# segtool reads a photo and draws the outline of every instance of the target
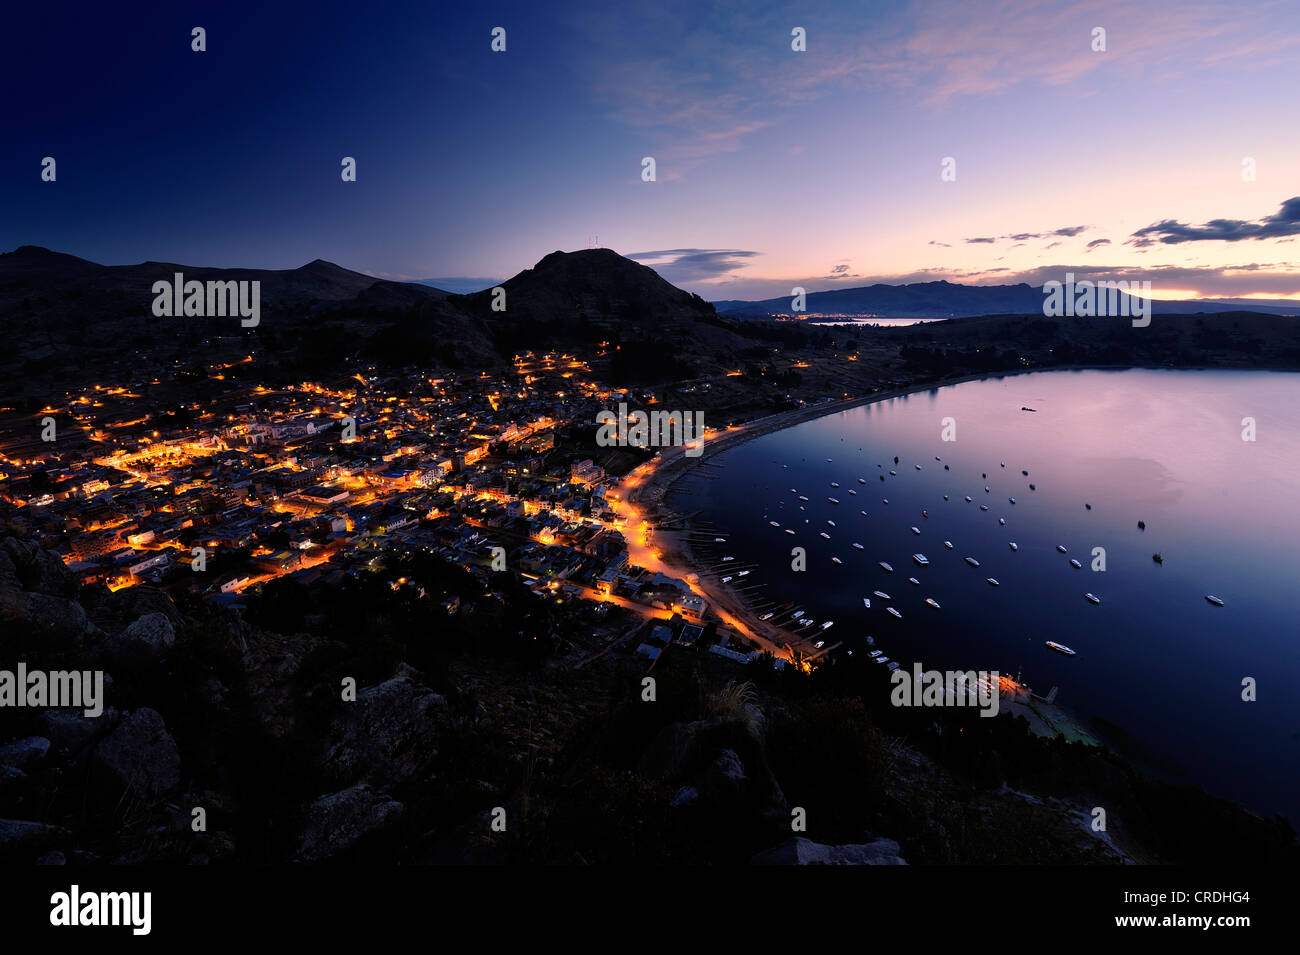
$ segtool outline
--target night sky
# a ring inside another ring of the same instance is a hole
[[[793,283],[816,289],[936,279],[990,284],[1088,274],[1151,279],[1155,296],[1300,296],[1294,237],[1299,231],[1300,152],[1295,96],[1300,84],[1300,6],[1292,2],[1187,3],[1179,0],[1121,3],[1006,2],[721,4],[320,3],[295,11],[273,4],[10,5],[0,40],[3,146],[0,150],[0,250],[38,244],[110,265],[159,260],[195,265],[294,268],[319,257],[385,278],[431,279],[456,290],[491,285],[558,249],[582,249],[594,241],[656,267],[667,279],[714,300],[788,294]],[[340,181],[342,157],[356,157],[358,181]],[[207,29],[207,52],[191,51],[192,27]],[[57,182],[41,182],[41,160],[56,158]],[[642,182],[642,157],[655,157],[657,182]],[[942,158],[956,158],[956,181],[940,180]],[[507,29],[505,53],[490,50],[495,26]],[[792,28],[806,29],[807,51],[791,50]],[[1106,28],[1107,51],[1092,51],[1094,27]],[[1242,180],[1243,159],[1254,160],[1254,180]]]

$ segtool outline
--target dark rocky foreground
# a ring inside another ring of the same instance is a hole
[[[737,682],[734,664],[668,651],[655,666],[656,700],[642,700],[646,662],[609,654],[595,666],[578,667],[560,654],[486,643],[430,653],[437,630],[397,633],[381,653],[369,635],[352,644],[326,631],[274,634],[230,614],[180,610],[159,590],[80,588],[56,556],[11,535],[0,541],[0,668],[104,669],[105,704],[98,718],[76,709],[0,709],[0,860],[9,863],[259,863],[371,861],[415,863],[611,863],[901,864],[971,862],[1296,861],[1295,836],[1283,822],[1261,820],[1220,800],[1149,779],[1108,753],[1034,738],[1014,720],[938,719],[871,709],[862,674],[830,666],[809,677],[751,668],[757,684]],[[1098,835],[1087,824],[1096,804],[1108,808],[1111,829]],[[487,641],[495,624],[484,616],[473,627]],[[342,699],[347,676],[357,679],[355,701]]]

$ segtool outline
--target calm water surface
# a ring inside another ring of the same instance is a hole
[[[1097,715],[1123,728],[1170,774],[1268,814],[1280,812],[1300,822],[1300,651],[1296,608],[1300,593],[1300,374],[1130,370],[1049,372],[961,383],[838,413],[754,440],[717,456],[719,480],[688,478],[674,486],[670,504],[696,511],[729,534],[725,552],[756,563],[771,600],[796,602],[819,620],[835,619],[831,635],[859,653],[869,633],[891,658],[932,668],[991,669],[1017,674],[1040,694],[1059,686],[1059,701],[1084,719]],[[883,601],[861,602],[877,588],[890,594],[903,620],[886,615]],[[808,551],[808,572],[790,571],[792,546]],[[1258,681],[1258,702],[1241,701],[1243,677]],[[1048,638],[1075,648],[1070,659],[1043,646]],[[1242,441],[1243,418],[1255,420],[1256,441]],[[1104,548],[1105,571],[1092,570],[1095,548]],[[955,424],[956,441],[940,439],[947,417]],[[770,519],[797,530],[794,538],[767,525]],[[931,559],[924,569],[911,560],[917,551]],[[1204,595],[1219,595],[1227,606],[1211,606]]]

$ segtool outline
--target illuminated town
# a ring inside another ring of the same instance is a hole
[[[696,574],[665,564],[654,544],[651,524],[629,499],[661,457],[654,451],[625,452],[626,474],[610,474],[586,452],[597,412],[630,397],[596,383],[587,364],[571,354],[517,354],[511,373],[432,377],[361,370],[339,383],[304,382],[284,387],[246,384],[253,357],[207,368],[208,379],[224,389],[218,402],[190,402],[165,415],[144,395],[165,385],[157,374],[142,382],[99,384],[49,403],[34,417],[8,427],[1,450],[0,510],[43,547],[55,551],[83,585],[101,584],[114,591],[146,584],[237,612],[268,583],[281,577],[308,587],[330,587],[359,574],[385,573],[385,553],[420,551],[459,565],[489,587],[492,572],[509,569],[538,597],[558,605],[585,600],[602,619],[614,607],[640,627],[639,651],[651,659],[673,638],[689,646],[703,639],[719,655],[746,664],[766,650],[789,657],[789,643],[766,639],[724,610],[712,608]],[[462,594],[437,595],[450,614],[457,612]],[[657,395],[634,396],[653,406]],[[392,571],[394,588],[407,583]]]

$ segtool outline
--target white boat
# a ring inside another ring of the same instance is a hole
[[[1016,542],[1010,542],[1009,544],[1011,551],[1018,551],[1018,546]]]
[[[1085,598],[1094,604],[1100,604],[1100,598],[1095,595],[1091,593],[1086,593]]]
[[[862,551],[866,548],[859,543],[855,542],[851,546],[855,549]]]
[[[911,530],[916,536],[922,534],[918,527],[912,525]]]
[[[1009,501],[1013,506],[1016,502],[1016,501],[1014,497],[1009,497]]]
[[[870,651],[869,656],[874,659],[883,656],[883,651],[878,650]]]
[[[826,522],[828,526],[835,527],[836,527],[835,521],[831,520],[827,520]]]
[[[999,524],[1004,527],[1006,523],[1005,518],[999,518]]]
[[[882,498],[882,503],[887,505],[889,502],[887,498]]]
[[[830,628],[834,623],[834,621],[826,621],[821,625],[821,629],[824,631]]]
[[[980,565],[979,561],[972,557],[968,556],[964,558],[965,562],[969,565],[973,567],[978,568]]]
[[[990,577],[986,579],[989,584],[993,586],[999,586],[999,581],[994,578]]]
[[[864,606],[869,610],[871,606],[870,598],[863,598]]]
[[[1081,569],[1082,565],[1077,559],[1070,559],[1069,563],[1076,569]]]
[[[805,612],[800,610],[795,612],[792,616],[792,619],[798,619],[804,616]]]
[[[919,464],[915,464],[917,465],[914,465],[915,469],[919,471],[923,469],[922,468]]]
[[[1223,600],[1217,596],[1205,594],[1205,599],[1213,605],[1221,607],[1225,605]]]
[[[953,550],[953,544],[949,541],[945,540],[943,544],[946,549]]]
[[[1057,545],[1056,550],[1062,554],[1067,553],[1067,548],[1063,545]]]
[[[857,493],[855,489],[849,489],[849,494],[855,496],[856,496],[856,492]]]
[[[842,564],[842,563],[841,559],[836,556],[834,556],[831,558],[834,563],[838,564]]]
[[[899,670],[900,664],[896,662],[889,662],[887,665],[887,669],[891,671]]]
[[[990,493],[990,487],[986,485],[985,489],[984,489],[986,493]]]
[[[914,577],[909,577],[908,579],[911,584],[918,586],[921,584],[918,579]]]
[[[890,471],[889,469],[889,474],[892,476],[896,476],[896,471],[891,469]]]
[[[769,619],[773,616],[773,612],[769,612],[764,614],[759,617],[760,621],[765,621]]]
[[[814,644],[815,649],[821,649],[824,645],[825,641],[819,641]]]
[[[831,539],[829,534],[825,532],[820,532],[819,536],[823,538],[828,540]]]
[[[733,578],[731,576],[727,576],[720,579],[722,583],[727,583],[731,582]]]
[[[751,572],[748,570],[745,570],[738,572],[737,577],[742,577],[747,575]]]
[[[837,505],[840,503],[836,498],[832,497],[828,497],[827,499],[830,503],[837,504]]]
[[[1062,654],[1070,656],[1076,655],[1076,652],[1072,649],[1068,647],[1052,641],[1045,641],[1046,646]]]
[[[969,503],[972,502],[972,498],[968,495],[964,497],[965,502]]]
[[[735,558],[732,556],[725,556],[720,559],[724,562],[733,561]]]
[[[769,521],[769,525],[773,527],[779,528],[780,526],[778,522],[773,520],[774,521]]]
[[[793,536],[796,532],[792,529],[785,529],[785,533]]]
[[[834,488],[838,488],[840,487],[839,483],[835,482],[830,482],[830,486]]]
[[[947,501],[949,500],[949,496],[946,494],[942,496],[944,500]]]
[[[801,495],[800,495],[798,499],[804,502],[808,502],[809,498],[805,496]]]
[[[864,478],[860,477],[857,479],[860,484],[864,484],[866,483]]]
[[[883,561],[878,563],[882,569],[889,573],[893,573],[894,570],[891,564]]]
[[[928,566],[930,562],[924,554],[918,553],[913,555],[913,560],[920,566]]]
[[[726,542],[726,538],[719,538],[714,538],[714,542]]]
[[[869,516],[867,512],[865,510],[861,510],[860,513],[863,516]]]
[[[886,610],[891,614],[897,618],[901,619],[902,615],[899,611],[892,607],[887,607]]]
[[[874,596],[884,600],[887,600],[891,599],[889,595],[883,591],[877,590],[873,592]]]
[[[989,509],[988,505],[981,504],[980,506],[980,510],[983,511],[988,511]]]
[[[889,658],[888,658],[883,655],[875,658],[875,662],[882,664],[886,664],[889,662]]]
[[[939,603],[932,598],[927,597],[925,600],[925,603],[931,606],[935,609],[940,609]]]

